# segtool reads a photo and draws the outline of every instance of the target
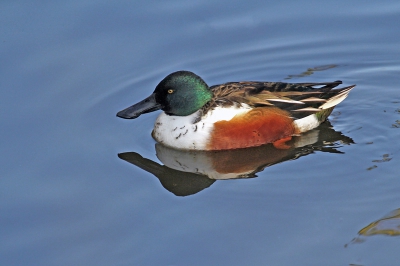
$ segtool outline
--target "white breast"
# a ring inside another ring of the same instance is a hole
[[[164,113],[161,113],[155,122],[154,130],[152,134],[156,141],[170,147],[189,150],[206,150],[208,141],[215,122],[223,120],[230,121],[235,115],[244,113],[249,111],[250,107],[246,105],[241,105],[243,106],[225,108],[217,107],[210,111],[197,123],[193,123],[199,115],[199,111],[187,116],[171,116]]]

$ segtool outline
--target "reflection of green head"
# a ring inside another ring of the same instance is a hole
[[[201,108],[209,101],[210,101],[213,95],[208,86],[200,77],[189,71],[179,71],[171,74],[166,77],[159,83],[154,91],[157,103],[161,105],[163,111],[170,115],[185,116],[192,114]]]

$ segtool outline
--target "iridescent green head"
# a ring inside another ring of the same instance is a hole
[[[169,75],[158,84],[154,92],[155,93],[156,101],[161,104],[162,108],[161,109],[170,115],[185,116],[192,114],[204,106],[212,98],[212,94],[207,84],[203,80],[203,79],[191,72],[187,71],[178,71]]]
[[[206,103],[210,101],[213,95],[208,86],[200,77],[189,71],[179,71],[168,75],[156,87],[152,95],[140,102],[119,112],[117,116],[124,118],[131,119],[136,118],[141,114],[161,109],[166,113],[170,115],[181,116],[186,116],[191,114],[202,108]]]

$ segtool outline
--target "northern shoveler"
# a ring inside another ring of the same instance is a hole
[[[156,141],[172,148],[191,150],[225,150],[252,147],[272,143],[278,148],[286,148],[285,142],[289,140],[294,136],[317,127],[329,116],[335,106],[344,100],[355,85],[337,89],[332,89],[343,82],[339,81],[323,83],[293,83],[271,82],[254,82],[248,81],[227,83],[209,87],[202,78],[189,71],[178,71],[170,74],[161,81],[149,97],[117,113],[118,118],[133,119],[144,113],[148,113],[160,109],[164,111],[156,120],[152,135]]]

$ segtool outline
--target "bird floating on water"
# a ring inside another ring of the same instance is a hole
[[[156,120],[152,134],[153,138],[163,145],[177,149],[192,150],[226,150],[252,147],[272,143],[277,148],[286,148],[285,142],[289,141],[292,137],[317,127],[326,120],[336,105],[344,100],[356,85],[335,89],[343,81],[312,83],[256,82],[252,81],[230,82],[209,87],[201,77],[189,71],[178,71],[168,75],[157,85],[153,93],[145,99],[117,113],[118,117],[129,119],[137,118],[142,114],[161,109],[163,111]]]

